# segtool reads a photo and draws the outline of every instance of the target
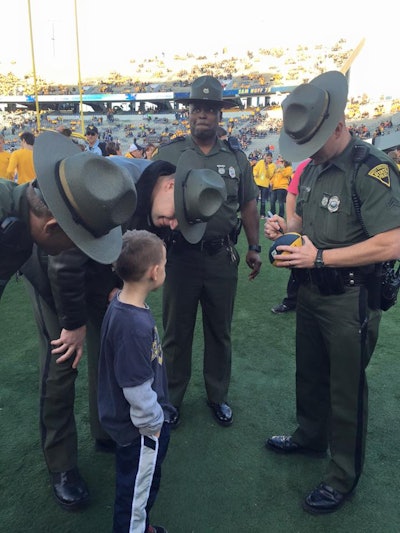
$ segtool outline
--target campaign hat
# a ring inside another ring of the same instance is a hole
[[[340,71],[329,71],[318,76],[309,82],[298,86],[285,99],[282,103],[283,119],[283,125],[279,140],[279,150],[286,160],[299,161],[312,156],[325,144],[334,131],[338,123],[344,115],[348,92],[348,85],[346,77]]]
[[[205,75],[199,77],[192,82],[190,93],[188,98],[180,98],[175,101],[186,104],[197,103],[204,103],[206,102],[220,108],[230,108],[239,105],[234,100],[228,99],[223,99],[223,87],[217,78],[209,75]]]
[[[202,238],[205,232],[208,220],[216,213],[228,196],[223,178],[216,171],[204,168],[203,158],[192,151],[187,151],[182,154],[178,161],[176,168],[174,190],[175,214],[178,221],[178,228],[184,237],[189,243],[194,244],[198,243]]]
[[[46,204],[62,229],[80,250],[99,263],[109,264],[118,258],[122,244],[122,225],[130,219],[136,209],[137,195],[134,182],[127,170],[112,163],[112,159],[82,151],[71,139],[57,132],[42,132],[36,139],[33,156],[38,185]]]

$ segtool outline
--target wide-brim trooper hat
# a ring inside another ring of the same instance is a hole
[[[175,210],[175,214],[178,221],[178,228],[186,240],[190,243],[194,244],[199,242],[202,238],[206,230],[207,222],[218,210],[227,197],[227,193],[225,183],[222,177],[216,172],[210,169],[201,168],[205,165],[201,157],[192,150],[184,152],[178,161],[175,176],[174,194]]]
[[[326,142],[334,131],[338,123],[343,116],[347,101],[348,85],[345,75],[337,71],[330,71],[316,77],[308,83],[300,85],[282,102],[283,118],[283,126],[279,140],[279,149],[284,158],[291,161],[300,161],[315,154]]]
[[[186,104],[195,103],[202,103],[206,102],[220,108],[230,108],[239,105],[233,99],[223,99],[223,88],[219,81],[214,76],[205,75],[194,80],[190,90],[190,94],[188,98],[180,98],[175,101]]]
[[[137,197],[135,185],[127,170],[112,163],[112,159],[82,151],[72,140],[58,132],[44,132],[39,135],[35,142],[34,151],[34,164],[38,185],[45,201],[60,226],[77,247],[90,257],[100,263],[109,264],[116,260],[120,253],[122,245],[122,234],[121,225],[128,221],[136,209]]]

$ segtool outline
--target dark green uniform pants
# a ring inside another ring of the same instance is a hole
[[[316,450],[325,450],[329,446],[331,455],[324,481],[335,489],[345,493],[350,492],[356,485],[363,468],[367,427],[368,407],[368,391],[365,371],[377,341],[381,312],[370,310],[367,304],[367,289],[363,286],[346,288],[346,293],[339,295],[322,296],[313,284],[300,285],[298,296],[296,334],[296,391],[298,428],[293,435],[293,439],[300,444]]]
[[[198,306],[200,302],[202,310],[204,341],[204,351],[203,372],[208,401],[221,403],[227,400],[231,371],[231,325],[237,285],[237,275],[239,258],[236,250],[231,251],[224,246],[213,255],[195,246],[187,245],[177,250],[174,245],[169,251],[166,271],[167,273],[163,291],[163,318],[164,332],[163,347],[168,377],[170,401],[175,406],[180,407],[191,376],[192,346]]]
[[[56,363],[56,357],[50,353],[52,348],[50,341],[59,338],[61,328],[56,314],[39,295],[28,281],[26,283],[34,309],[34,313],[39,333],[40,365],[40,426],[42,447],[47,465],[50,472],[59,472],[69,470],[77,466],[77,434],[74,413],[75,381],[79,371],[72,368],[73,357],[60,364]],[[87,324],[87,336],[86,340],[87,348],[90,428],[94,439],[105,439],[110,437],[102,430],[98,418],[97,399],[98,361],[100,345],[100,329],[104,310],[92,308],[90,312],[90,318]]]

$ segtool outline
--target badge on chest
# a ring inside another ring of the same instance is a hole
[[[321,206],[326,209],[330,212],[333,213],[338,211],[340,204],[340,198],[336,195],[330,195],[326,193],[324,193],[321,202]]]

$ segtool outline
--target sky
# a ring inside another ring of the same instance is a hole
[[[150,5],[134,0],[9,0],[3,12],[8,22],[2,25],[2,46],[0,54],[0,74],[12,72],[21,77],[33,71],[33,64],[37,75],[49,82],[77,84],[80,65],[80,79],[107,76],[111,71],[134,77],[136,62],[141,59],[191,53],[213,56],[225,48],[233,54],[243,54],[248,50],[256,51],[261,48],[292,47],[301,44],[332,44],[342,38],[355,45],[364,37],[365,45],[352,66],[349,95],[367,94],[400,97],[399,71],[392,66],[396,60],[398,45],[395,41],[395,25],[391,20],[389,12],[396,13],[397,0],[382,0],[377,7],[350,0],[337,0],[329,4],[316,0],[291,1],[270,3],[263,0],[233,3],[203,0],[195,5],[187,0],[154,0]]]

